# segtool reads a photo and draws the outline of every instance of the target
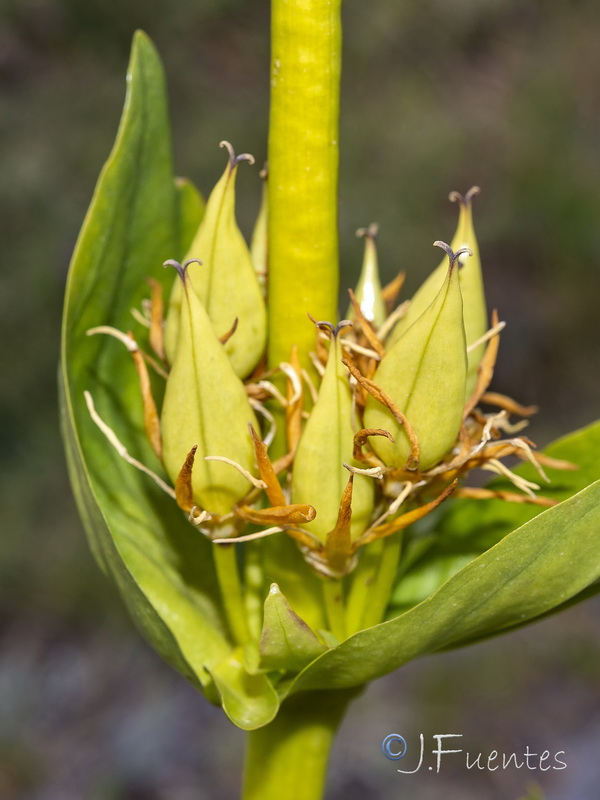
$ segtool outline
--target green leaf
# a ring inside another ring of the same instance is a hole
[[[294,611],[276,583],[272,583],[264,605],[264,618],[260,644],[260,667],[264,669],[281,669],[293,672],[299,671],[328,648],[319,641],[316,635],[301,617]]]
[[[540,506],[493,500],[482,501],[466,499],[449,502],[445,513],[438,521],[433,532],[423,535],[417,535],[405,546],[405,554],[388,614],[393,616],[423,600],[466,564],[499,541],[511,531],[538,515],[543,510]],[[546,470],[552,481],[548,484],[543,483],[540,493],[561,502],[600,478],[600,462],[597,457],[600,447],[600,420],[582,429],[559,439],[543,451],[546,455],[576,464],[579,469],[572,471]],[[526,463],[514,471],[530,480],[540,480],[532,465]],[[498,478],[487,484],[491,488],[502,490],[514,489],[506,479]]]
[[[486,636],[495,635],[540,617],[568,602],[600,579],[600,480],[563,503],[540,514],[466,566],[426,600],[394,619],[358,633],[316,660],[301,673],[291,691],[326,688],[345,688],[362,684],[393,670],[419,656],[466,644]]]
[[[147,37],[139,32],[135,35],[129,68],[127,98],[115,146],[101,174],[73,256],[66,290],[61,361],[61,417],[71,480],[93,553],[104,571],[113,579],[143,634],[168,661],[198,685],[202,684],[214,700],[216,694],[208,669],[222,662],[232,650],[226,635],[209,541],[189,525],[175,504],[150,478],[133,468],[119,456],[90,418],[83,396],[85,389],[92,393],[97,411],[132,455],[156,471],[162,471],[145,438],[138,380],[127,350],[110,337],[85,335],[90,327],[109,324],[124,330],[132,329],[141,340],[145,330],[134,322],[130,312],[149,293],[144,279],[148,274],[163,282],[173,280],[161,266],[165,258],[181,258],[202,209],[197,195],[190,187],[175,189],[163,72],[157,54]]]
[[[221,662],[209,670],[221,695],[221,701],[225,712],[233,723],[244,730],[252,730],[266,725],[274,719],[279,708],[278,696],[265,674],[250,673],[246,668],[241,649],[237,649]]]

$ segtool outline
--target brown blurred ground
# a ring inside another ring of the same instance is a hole
[[[268,3],[237,0],[162,3],[157,0],[5,0],[0,7],[0,221],[4,255],[0,275],[0,334],[4,343],[0,405],[0,800],[193,800],[235,797],[242,736],[140,642],[112,592],[91,561],[68,487],[58,433],[55,382],[61,306],[67,264],[99,170],[110,149],[119,118],[131,33],[140,26],[153,37],[164,59],[170,88],[177,168],[207,193],[222,168],[221,138],[265,159],[268,94]],[[600,180],[600,62],[597,5],[593,0],[558,2],[346,0],[342,136],[341,227],[345,284],[354,284],[362,255],[353,230],[374,220],[379,221],[382,270],[390,278],[399,267],[409,270],[409,293],[438,261],[430,242],[452,237],[456,211],[445,199],[449,190],[481,185],[476,212],[489,301],[508,322],[494,387],[543,408],[530,433],[540,444],[599,416]],[[456,654],[418,663],[375,685],[357,702],[343,728],[332,771],[331,798],[516,799],[532,777],[540,779],[550,799],[596,800],[598,774],[600,629],[595,621],[596,601],[524,632]],[[457,769],[448,781],[421,773],[408,783],[380,753],[381,738],[396,729],[417,740],[419,733],[462,732],[474,747],[511,750],[520,744],[567,751],[568,769],[558,774],[482,773]],[[257,176],[249,169],[240,173],[239,209],[243,228],[249,231],[258,200]]]

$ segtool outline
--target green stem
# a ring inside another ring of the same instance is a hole
[[[255,641],[259,640],[261,634],[264,598],[265,593],[262,566],[262,542],[257,541],[248,544],[245,549],[244,554],[245,602],[245,613],[250,634]]]
[[[242,589],[240,581],[235,545],[226,544],[213,546],[214,562],[223,605],[228,626],[235,642],[241,646],[249,642],[250,636],[245,610]]]
[[[396,576],[402,547],[403,530],[383,540],[383,548],[381,554],[379,568],[369,593],[367,602],[365,603],[361,628],[367,628],[379,624],[384,618]]]
[[[363,620],[365,609],[370,600],[370,594],[373,589],[380,566],[384,545],[384,540],[377,540],[364,547],[357,565],[351,576],[351,586],[348,598],[346,616],[348,634],[350,635],[364,628]]]
[[[268,162],[269,290],[269,358],[271,367],[289,359],[292,345],[297,344],[303,366],[309,366],[308,352],[314,347],[314,328],[307,319],[307,312],[317,318],[334,321],[337,315],[338,259],[337,204],[339,95],[341,64],[341,45],[340,0],[272,0],[271,101]]]
[[[265,727],[249,732],[248,736],[242,800],[318,800],[322,798],[331,746],[347,705],[356,692],[343,691],[303,693],[286,701],[274,721]]]
[[[323,581],[323,594],[329,628],[336,638],[341,642],[346,638],[346,620],[344,602],[343,586],[341,580],[330,580],[328,579]]]

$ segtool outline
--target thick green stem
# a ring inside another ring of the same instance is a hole
[[[268,158],[269,322],[269,358],[271,367],[289,359],[292,345],[297,343],[302,364],[308,366],[308,353],[314,346],[314,328],[307,319],[307,312],[317,318],[334,321],[337,315],[338,258],[337,203],[339,95],[341,63],[340,0],[272,0],[271,102]]]
[[[285,702],[275,720],[267,726],[249,733],[248,738],[242,800],[321,800],[324,790],[328,760],[335,735],[349,701],[357,692],[345,691],[304,693]]]

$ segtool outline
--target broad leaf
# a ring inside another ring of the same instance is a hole
[[[458,572],[428,599],[394,619],[356,634],[309,665],[292,686],[292,691],[326,688],[345,688],[362,684],[393,670],[414,658],[497,634],[540,617],[568,602],[600,580],[600,480],[573,497],[531,520]]]
[[[161,467],[145,440],[141,401],[136,373],[127,350],[111,337],[85,335],[90,327],[109,324],[143,338],[144,330],[129,313],[149,292],[145,279],[149,274],[164,284],[173,280],[160,266],[166,258],[182,258],[199,220],[202,208],[198,194],[187,182],[174,182],[164,82],[161,66],[153,46],[144,34],[136,33],[129,69],[127,97],[116,144],[100,177],[71,263],[65,303],[61,367],[61,414],[71,479],[92,549],[103,570],[115,581],[136,622],[160,654],[215,698],[214,685],[208,671],[228,657],[232,648],[226,637],[209,543],[187,523],[175,504],[153,481],[122,460],[90,418],[84,399],[84,390],[91,392],[98,412],[133,456],[160,473]],[[158,395],[163,389],[158,381],[155,386]]]

